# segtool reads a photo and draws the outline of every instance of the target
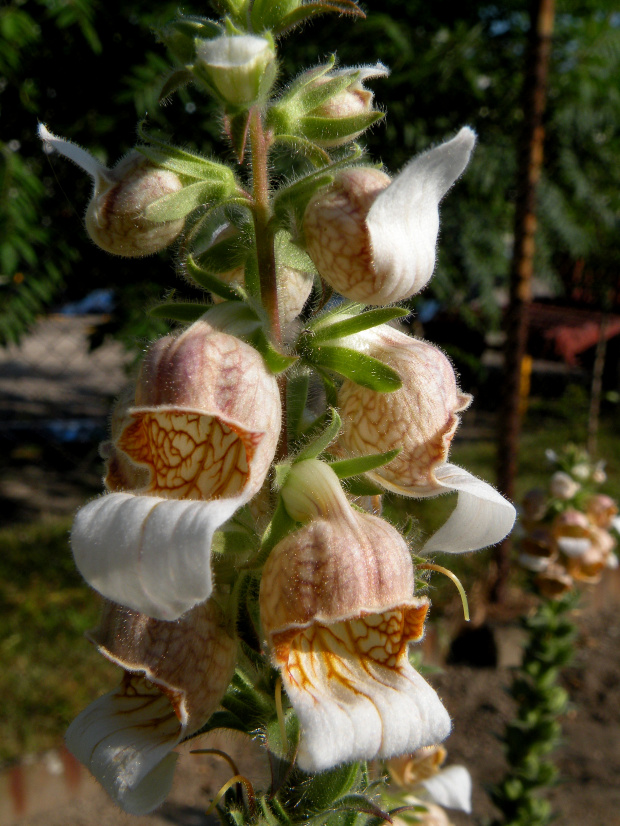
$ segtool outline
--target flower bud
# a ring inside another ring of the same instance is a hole
[[[141,257],[153,254],[167,248],[177,237],[184,227],[184,218],[160,223],[147,220],[144,216],[145,209],[159,199],[182,189],[182,184],[177,175],[169,170],[158,168],[138,152],[133,152],[121,161],[110,173],[111,183],[97,186],[86,213],[85,224],[87,232],[96,245],[110,253],[126,257]]]
[[[470,128],[463,128],[455,138],[427,152],[410,162],[393,181],[377,170],[363,167],[350,167],[337,173],[331,185],[315,194],[308,204],[303,219],[303,229],[306,248],[322,277],[344,297],[370,304],[385,305],[405,299],[422,289],[431,278],[435,263],[435,250],[439,227],[439,202],[467,166],[476,137]]]
[[[94,191],[86,213],[85,224],[87,232],[96,245],[110,253],[126,257],[141,257],[153,254],[167,248],[183,230],[184,218],[160,223],[148,220],[143,216],[146,208],[161,198],[181,190],[183,185],[175,173],[156,166],[137,151],[131,152],[112,169],[102,166],[92,155],[71,142],[58,137],[49,132],[44,125],[39,124],[39,135],[46,146],[71,160],[92,176]]]
[[[574,582],[572,578],[562,566],[555,562],[547,567],[544,571],[538,574],[534,581],[540,592],[544,596],[548,598],[556,599],[560,598],[574,587]]]
[[[602,494],[596,494],[589,499],[586,505],[587,516],[594,525],[607,530],[612,525],[614,518],[618,513],[618,508],[614,500],[609,496]]]
[[[562,471],[558,471],[551,476],[550,489],[551,495],[559,499],[566,500],[572,499],[580,489],[581,486],[568,474]]]
[[[224,103],[237,107],[244,107],[254,102],[273,75],[275,53],[272,42],[266,37],[254,35],[223,35],[216,38],[199,41],[196,47],[197,61],[195,67],[200,77],[206,80]]]

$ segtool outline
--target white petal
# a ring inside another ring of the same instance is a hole
[[[112,493],[92,501],[77,513],[71,536],[72,549],[78,569],[91,586],[112,601],[158,619],[173,620],[197,604],[206,600],[212,591],[210,553],[213,534],[243,504],[244,496],[207,501],[185,500],[172,500],[126,493]]]
[[[225,35],[208,40],[203,40],[197,43],[197,55],[199,59],[205,61],[208,65],[226,68],[244,67],[250,65],[259,57],[272,52],[271,47],[268,41],[263,37],[255,35],[248,35],[232,36]]]
[[[114,800],[126,811],[132,814],[145,814],[163,803],[171,788],[177,756],[171,753],[182,737],[183,729],[172,710],[170,700],[155,690],[145,689],[143,682],[132,680],[132,686],[142,686],[132,693],[127,693],[124,686],[98,699],[76,718],[67,731],[66,740],[69,750],[85,764]]]
[[[444,525],[428,539],[422,549],[424,553],[439,551],[443,552],[458,553],[480,549],[501,541],[512,529],[516,516],[516,509],[495,488],[461,468],[448,463],[440,466],[435,470],[436,478],[445,489],[459,492],[456,507]]]
[[[442,770],[437,774],[421,783],[424,787],[430,799],[435,803],[444,807],[471,813],[471,801],[472,783],[469,771],[463,766],[454,765]]]
[[[102,180],[110,181],[109,171],[101,164],[90,153],[71,141],[59,137],[50,132],[44,124],[39,123],[38,130],[38,135],[45,147],[49,147],[73,162],[93,178],[95,185],[99,184]]]
[[[375,200],[368,214],[367,226],[371,241],[374,268],[386,278],[380,292],[381,303],[388,303],[408,297],[422,289],[431,278],[435,263],[435,250],[439,227],[438,203],[467,166],[475,141],[475,133],[465,126],[454,138],[412,160],[393,181]]]
[[[590,539],[586,537],[579,537],[561,536],[556,538],[556,540],[559,550],[568,557],[577,558],[584,556],[590,549],[592,547],[592,543]]]
[[[550,559],[547,557],[537,556],[523,553],[518,556],[519,564],[531,571],[539,573],[546,570],[550,564]]]
[[[609,569],[616,569],[619,567],[620,563],[619,559],[613,551],[611,551],[608,556],[606,562],[606,567]]]
[[[384,666],[369,657],[354,656],[331,641],[326,648],[319,642],[311,646],[304,637],[294,653],[295,661],[290,668],[282,669],[284,686],[300,721],[301,735],[298,757],[299,767],[308,772],[323,771],[345,762],[397,755],[439,742],[447,737],[451,726],[449,716],[433,688],[419,675],[404,656],[396,667]]]

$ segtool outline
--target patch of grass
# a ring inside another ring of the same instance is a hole
[[[45,523],[21,526],[0,530],[0,693],[4,711],[0,719],[0,763],[11,762],[29,752],[36,752],[58,745],[68,724],[89,702],[115,685],[118,670],[105,660],[84,640],[83,633],[97,623],[99,608],[98,600],[76,571],[68,544],[69,519]]]

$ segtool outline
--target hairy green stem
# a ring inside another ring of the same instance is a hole
[[[256,251],[261,290],[261,299],[270,319],[272,335],[277,342],[281,342],[281,330],[278,306],[277,287],[277,276],[274,243],[274,233],[270,223],[271,215],[270,193],[268,169],[268,159],[269,139],[264,130],[261,112],[257,107],[251,111],[249,128],[252,162],[253,193],[254,203],[253,214],[256,243]]]

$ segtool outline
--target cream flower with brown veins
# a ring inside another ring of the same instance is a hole
[[[303,219],[305,246],[322,277],[345,297],[368,304],[385,305],[403,300],[420,291],[430,281],[435,265],[436,244],[439,230],[439,202],[465,169],[475,142],[475,133],[465,126],[454,138],[422,154],[408,163],[393,180],[373,167],[351,167],[338,172],[329,188],[319,191],[308,204]]]
[[[389,463],[367,474],[374,482],[398,494],[416,498],[431,497],[452,491],[459,493],[456,507],[447,521],[425,544],[423,551],[463,552],[482,548],[500,541],[512,528],[516,516],[514,507],[490,485],[447,461],[451,441],[460,420],[458,414],[468,407],[472,399],[458,388],[453,368],[445,355],[430,343],[413,338],[384,324],[369,331],[342,340],[346,345],[367,353],[392,367],[401,377],[403,387],[391,393],[379,393],[346,380],[339,391],[339,406],[343,421],[343,430],[338,444],[349,455],[367,455],[401,448],[399,455]]]
[[[261,622],[271,650],[273,663],[281,671],[284,687],[301,723],[301,738],[298,755],[299,766],[306,771],[321,771],[345,762],[391,756],[445,739],[451,727],[448,715],[435,692],[408,662],[408,646],[422,637],[429,599],[415,597],[413,567],[407,545],[394,528],[379,518],[352,510],[334,473],[322,463],[312,459],[292,467],[296,479],[281,491],[288,511],[296,518],[309,522],[283,540],[273,549],[262,574],[260,597]]]
[[[116,690],[97,699],[75,719],[67,731],[66,740],[69,750],[86,765],[114,800],[130,814],[145,814],[162,803],[170,790],[177,758],[172,750],[186,737],[199,729],[218,706],[234,671],[236,659],[237,643],[224,627],[221,612],[210,599],[173,623],[153,619],[111,603],[105,605],[100,627],[89,636],[105,657],[126,670],[121,683]]]
[[[113,442],[105,447],[109,457],[106,484],[111,492],[86,505],[77,514],[72,533],[72,547],[77,566],[86,580],[108,599],[159,619],[173,620],[211,595],[210,549],[213,533],[258,492],[268,473],[278,441],[281,415],[280,397],[275,378],[268,370],[258,352],[241,340],[212,326],[206,316],[177,337],[169,336],[155,343],[147,352],[136,387],[135,406],[118,410],[113,418]]]

